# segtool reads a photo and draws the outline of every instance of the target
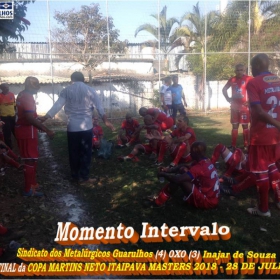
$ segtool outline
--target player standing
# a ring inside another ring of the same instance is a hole
[[[250,101],[251,115],[250,140],[249,155],[248,159],[250,171],[255,174],[256,178],[257,187],[259,195],[259,203],[258,207],[246,209],[250,214],[255,215],[269,217],[271,216],[268,205],[270,185],[274,191],[276,204],[280,210],[280,188],[279,190],[280,174],[275,164],[279,158],[280,152],[279,148],[280,136],[280,108],[279,104],[280,100],[280,78],[268,71],[269,65],[269,57],[265,54],[257,54],[251,61],[252,72],[254,79],[249,82],[247,86],[249,101]]]
[[[243,128],[243,134],[244,146],[245,152],[248,149],[249,133],[248,125],[250,121],[250,117],[248,105],[248,100],[246,88],[248,82],[253,78],[245,74],[245,67],[241,64],[237,64],[235,67],[235,76],[229,79],[225,86],[223,87],[222,92],[226,99],[231,105],[231,109],[232,139],[231,147],[235,148],[237,141],[239,124],[241,124]],[[231,97],[229,97],[227,92],[230,87],[232,91]]]

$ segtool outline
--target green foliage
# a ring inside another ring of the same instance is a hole
[[[161,100],[159,90],[154,90],[153,93],[154,91],[153,97],[150,101],[154,107],[156,107],[160,108],[161,106]]]
[[[26,16],[27,6],[30,2],[35,2],[33,1],[14,1],[14,19],[8,20],[0,20],[0,53],[6,52],[10,52],[14,51],[9,45],[9,39],[19,40],[23,41],[24,39],[22,33],[27,29],[30,24],[30,22],[24,18]]]
[[[135,37],[137,36],[139,32],[144,31],[148,32],[149,33],[154,36],[157,42],[156,45],[158,45],[159,37],[158,39],[158,34],[160,31],[160,44],[161,50],[165,52],[166,54],[170,47],[172,42],[170,39],[172,35],[172,29],[176,23],[179,24],[179,20],[173,17],[168,19],[167,18],[167,8],[165,5],[164,7],[160,13],[159,17],[160,25],[160,30],[158,30],[158,25],[154,25],[147,23],[140,26],[136,29],[135,33]],[[159,15],[155,14],[150,15],[157,20],[158,20],[158,16]]]
[[[76,11],[75,9],[63,12],[56,12],[54,17],[60,25],[61,27],[57,28],[52,31],[52,38],[55,43],[56,51],[67,54],[67,58],[82,63],[87,68],[93,69],[101,63],[108,60],[108,41],[107,22],[107,18],[101,14],[99,5],[93,3],[88,6],[84,5],[81,6],[80,10]],[[118,39],[120,31],[114,28],[113,19],[109,17],[108,21],[110,40],[110,52],[122,54],[124,52],[126,44]]]
[[[222,80],[226,80],[234,74],[234,67],[237,63],[241,63],[247,60],[247,56],[243,54],[242,55],[220,54],[212,54],[207,56],[206,80],[209,81]],[[194,75],[199,76],[203,76],[203,61],[201,55],[188,55],[187,60],[190,71],[192,71]]]

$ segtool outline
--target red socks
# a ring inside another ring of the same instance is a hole
[[[170,197],[171,196],[167,189],[168,189],[169,184],[167,184],[160,192],[158,196],[155,200],[155,203],[160,206],[161,205],[163,205]]]
[[[172,162],[176,165],[178,164],[180,160],[187,150],[187,144],[185,143],[181,143],[179,147],[178,151],[175,158]]]
[[[211,161],[214,165],[216,162],[216,160],[217,162],[221,154],[225,151],[226,147],[226,146],[222,144],[218,144],[215,148],[213,154],[211,158]]]
[[[236,147],[237,140],[238,134],[238,129],[232,129],[232,147]]]
[[[37,185],[36,176],[36,164],[34,163],[27,163],[29,164],[25,164],[24,169],[25,187],[25,192],[29,192],[32,186],[33,186]]]
[[[247,147],[248,146],[249,138],[249,129],[247,128],[245,129],[243,129],[243,133],[244,147]]]
[[[247,174],[246,178],[242,180],[242,181],[237,184],[232,186],[233,191],[237,193],[242,191],[252,186],[256,185],[256,180],[255,176],[251,173],[250,173],[248,174]],[[241,174],[240,178],[242,176]]]
[[[164,156],[166,152],[166,151],[168,148],[168,143],[166,141],[162,141],[160,147],[158,159],[158,162],[163,162]]]

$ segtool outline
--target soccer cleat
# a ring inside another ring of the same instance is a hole
[[[120,156],[119,155],[118,160],[123,162],[126,161],[131,161],[133,158],[126,156]]]
[[[248,208],[247,210],[249,214],[250,213],[252,215],[266,217],[271,217],[271,212],[269,210],[266,212],[262,212],[256,207],[252,208]]]
[[[221,184],[220,183],[220,188],[221,192],[227,195],[232,196],[236,196],[237,194],[233,191],[231,187],[225,186]]]
[[[147,200],[143,202],[143,205],[147,208],[161,208],[165,206],[165,204],[159,205],[156,204],[155,200]]]
[[[155,161],[155,165],[158,166],[164,165],[163,164],[163,162]]]
[[[23,191],[23,196],[28,197],[40,197],[44,196],[44,193],[36,191],[36,190],[34,187],[32,190],[31,188],[29,192],[27,192]]]
[[[225,176],[222,176],[222,182],[226,184],[231,185],[237,184],[236,180],[234,178]]]
[[[120,149],[124,147],[124,145],[119,144],[115,146],[117,147],[115,148],[119,148]]]
[[[169,166],[171,168],[176,166],[177,165],[173,162],[171,162]]]

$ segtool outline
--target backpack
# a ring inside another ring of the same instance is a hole
[[[100,158],[108,159],[112,154],[113,152],[113,146],[114,146],[112,141],[111,140],[107,141],[106,139],[102,139],[101,142],[100,148],[97,153],[97,157]]]

